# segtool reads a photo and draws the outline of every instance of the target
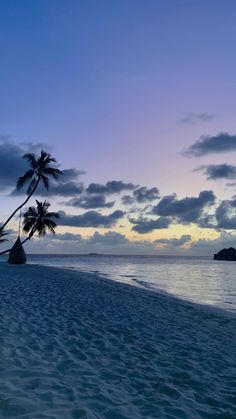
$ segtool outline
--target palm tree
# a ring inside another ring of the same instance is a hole
[[[49,187],[49,177],[53,177],[55,180],[63,172],[58,169],[50,166],[51,163],[56,163],[56,159],[54,158],[48,153],[42,150],[40,155],[37,159],[33,153],[27,153],[22,157],[30,162],[31,169],[26,172],[23,176],[19,177],[17,184],[17,189],[20,190],[26,183],[30,181],[27,191],[27,197],[23,203],[18,207],[14,211],[6,221],[1,227],[1,231],[13,217],[29,200],[37,188],[41,181],[47,190]]]
[[[46,234],[47,230],[55,235],[55,229],[57,225],[53,218],[59,218],[59,214],[55,212],[49,212],[48,209],[50,207],[50,203],[48,201],[40,202],[36,200],[37,207],[32,206],[28,208],[28,210],[24,213],[23,226],[23,230],[25,233],[29,233],[28,237],[22,241],[22,244],[29,240],[36,232],[39,236],[43,236]]]
[[[48,209],[51,205],[48,201],[40,202],[36,200],[37,207],[29,207],[27,211],[23,215],[24,219],[23,220],[23,230],[25,233],[29,233],[27,238],[20,243],[23,244],[27,241],[31,239],[31,238],[36,232],[39,236],[43,236],[46,234],[47,230],[55,235],[55,229],[57,225],[53,218],[59,218],[59,214],[55,212],[49,212]],[[9,252],[12,249],[10,248],[0,253],[1,256]],[[8,233],[2,233],[2,228],[0,228],[0,238]],[[0,242],[7,239],[0,239]]]

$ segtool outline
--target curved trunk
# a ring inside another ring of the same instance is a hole
[[[0,226],[0,231],[4,229],[5,227],[18,211],[27,203],[37,188],[40,180],[40,177],[38,177],[37,181],[35,186],[31,192],[27,197],[25,201],[19,206],[18,206],[5,222],[4,224]],[[2,254],[1,252],[0,255]]]
[[[29,236],[21,242],[22,246],[26,241],[30,240],[31,237]]]
[[[10,248],[2,252],[0,252],[0,256],[7,253],[12,249]]]
[[[22,245],[27,241],[31,239],[31,238],[34,234],[36,231],[34,228],[30,233],[28,237],[21,242]]]

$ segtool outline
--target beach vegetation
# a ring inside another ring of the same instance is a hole
[[[30,169],[26,171],[24,175],[19,177],[17,183],[17,190],[21,190],[25,185],[29,183],[27,190],[27,197],[22,204],[17,207],[8,218],[1,226],[2,231],[5,227],[18,211],[27,204],[27,203],[36,190],[40,183],[47,189],[49,189],[50,182],[50,178],[57,179],[63,172],[56,167],[51,166],[57,163],[56,159],[46,152],[42,150],[40,155],[37,159],[33,153],[28,153],[24,154],[23,158],[28,161],[30,165]]]
[[[21,190],[24,186],[28,184],[26,199],[15,209],[4,223],[0,227],[0,244],[8,240],[4,237],[8,234],[4,230],[6,226],[9,222],[21,208],[25,206],[41,183],[46,189],[49,189],[50,183],[50,179],[52,178],[56,180],[63,172],[56,167],[57,163],[56,159],[46,152],[42,150],[39,157],[37,157],[32,153],[26,153],[23,157],[30,165],[30,169],[26,171],[24,175],[19,177],[17,181],[17,190]],[[36,207],[32,206],[28,208],[24,215],[23,228],[24,232],[28,233],[28,237],[21,242],[21,244],[25,243],[28,240],[36,233],[40,236],[44,236],[48,230],[55,235],[55,229],[57,225],[54,219],[59,218],[59,214],[54,212],[49,212],[50,203],[48,201],[40,202],[36,200]],[[7,253],[11,250],[11,248],[0,252],[0,255]],[[20,226],[19,228],[19,238],[20,236]]]
[[[37,206],[33,206],[29,207],[23,215],[23,232],[28,233],[28,237],[22,242],[22,244],[29,240],[36,233],[39,237],[44,236],[48,232],[55,234],[55,229],[57,225],[55,219],[59,219],[59,214],[55,212],[48,211],[50,204],[48,201],[40,202],[36,200]]]

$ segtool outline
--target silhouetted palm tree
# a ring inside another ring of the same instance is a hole
[[[37,188],[41,181],[47,190],[49,187],[49,177],[53,177],[55,180],[63,172],[58,169],[50,166],[51,163],[56,163],[56,159],[54,158],[48,153],[42,150],[39,158],[36,158],[34,154],[30,153],[26,153],[23,157],[25,159],[30,163],[31,169],[26,172],[23,176],[19,177],[17,184],[17,189],[20,190],[26,183],[30,181],[27,191],[27,197],[25,201],[18,207],[14,211],[6,221],[1,227],[2,230],[13,217],[29,200]]]
[[[57,225],[53,218],[59,218],[59,214],[55,212],[49,212],[48,209],[50,207],[50,203],[48,201],[40,202],[36,200],[37,207],[29,207],[27,211],[23,215],[24,219],[23,220],[23,230],[25,233],[29,233],[28,237],[22,242],[22,244],[29,240],[36,232],[40,236],[44,236],[46,233],[48,231],[55,234],[55,229]]]

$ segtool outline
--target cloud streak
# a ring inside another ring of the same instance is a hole
[[[133,225],[132,230],[137,232],[141,234],[149,233],[155,230],[164,229],[168,228],[171,222],[171,220],[167,218],[161,217],[157,219],[140,218],[136,220],[137,219],[130,218],[129,220]]]
[[[105,195],[101,194],[97,194],[95,195],[90,195],[82,196],[78,198],[74,198],[70,200],[67,204],[68,205],[85,209],[109,208],[113,207],[115,203],[115,201],[106,202],[106,198]]]
[[[236,135],[232,135],[223,132],[215,136],[203,136],[197,141],[188,148],[183,154],[189,157],[199,157],[211,154],[228,152],[232,151],[236,151]]]
[[[112,213],[108,215],[103,215],[95,211],[89,211],[84,213],[80,215],[69,215],[62,211],[59,212],[60,217],[59,220],[58,225],[67,226],[79,227],[84,228],[88,227],[99,228],[97,227],[108,228],[114,226],[117,222],[119,220],[124,217],[125,213],[119,210],[117,210]]]
[[[207,178],[207,180],[214,180],[225,179],[232,180],[236,179],[236,166],[224,163],[224,164],[215,165],[213,164],[205,166],[202,166],[197,169],[193,170],[196,171],[203,171]]]
[[[170,239],[159,239],[154,241],[155,244],[159,245],[163,245],[167,247],[178,248],[176,247],[181,247],[185,244],[190,242],[192,238],[191,235],[187,234],[186,235],[182,235],[179,239],[174,238]]]
[[[209,121],[213,119],[214,117],[214,115],[207,113],[202,112],[198,113],[191,112],[189,113],[179,121],[182,124],[187,125],[191,125],[199,123],[204,123]]]
[[[96,183],[91,183],[87,188],[87,193],[94,194],[107,194],[107,195],[120,193],[124,191],[131,190],[132,190],[136,187],[134,184],[130,183],[126,183],[122,181],[113,180],[108,182],[104,185]]]

